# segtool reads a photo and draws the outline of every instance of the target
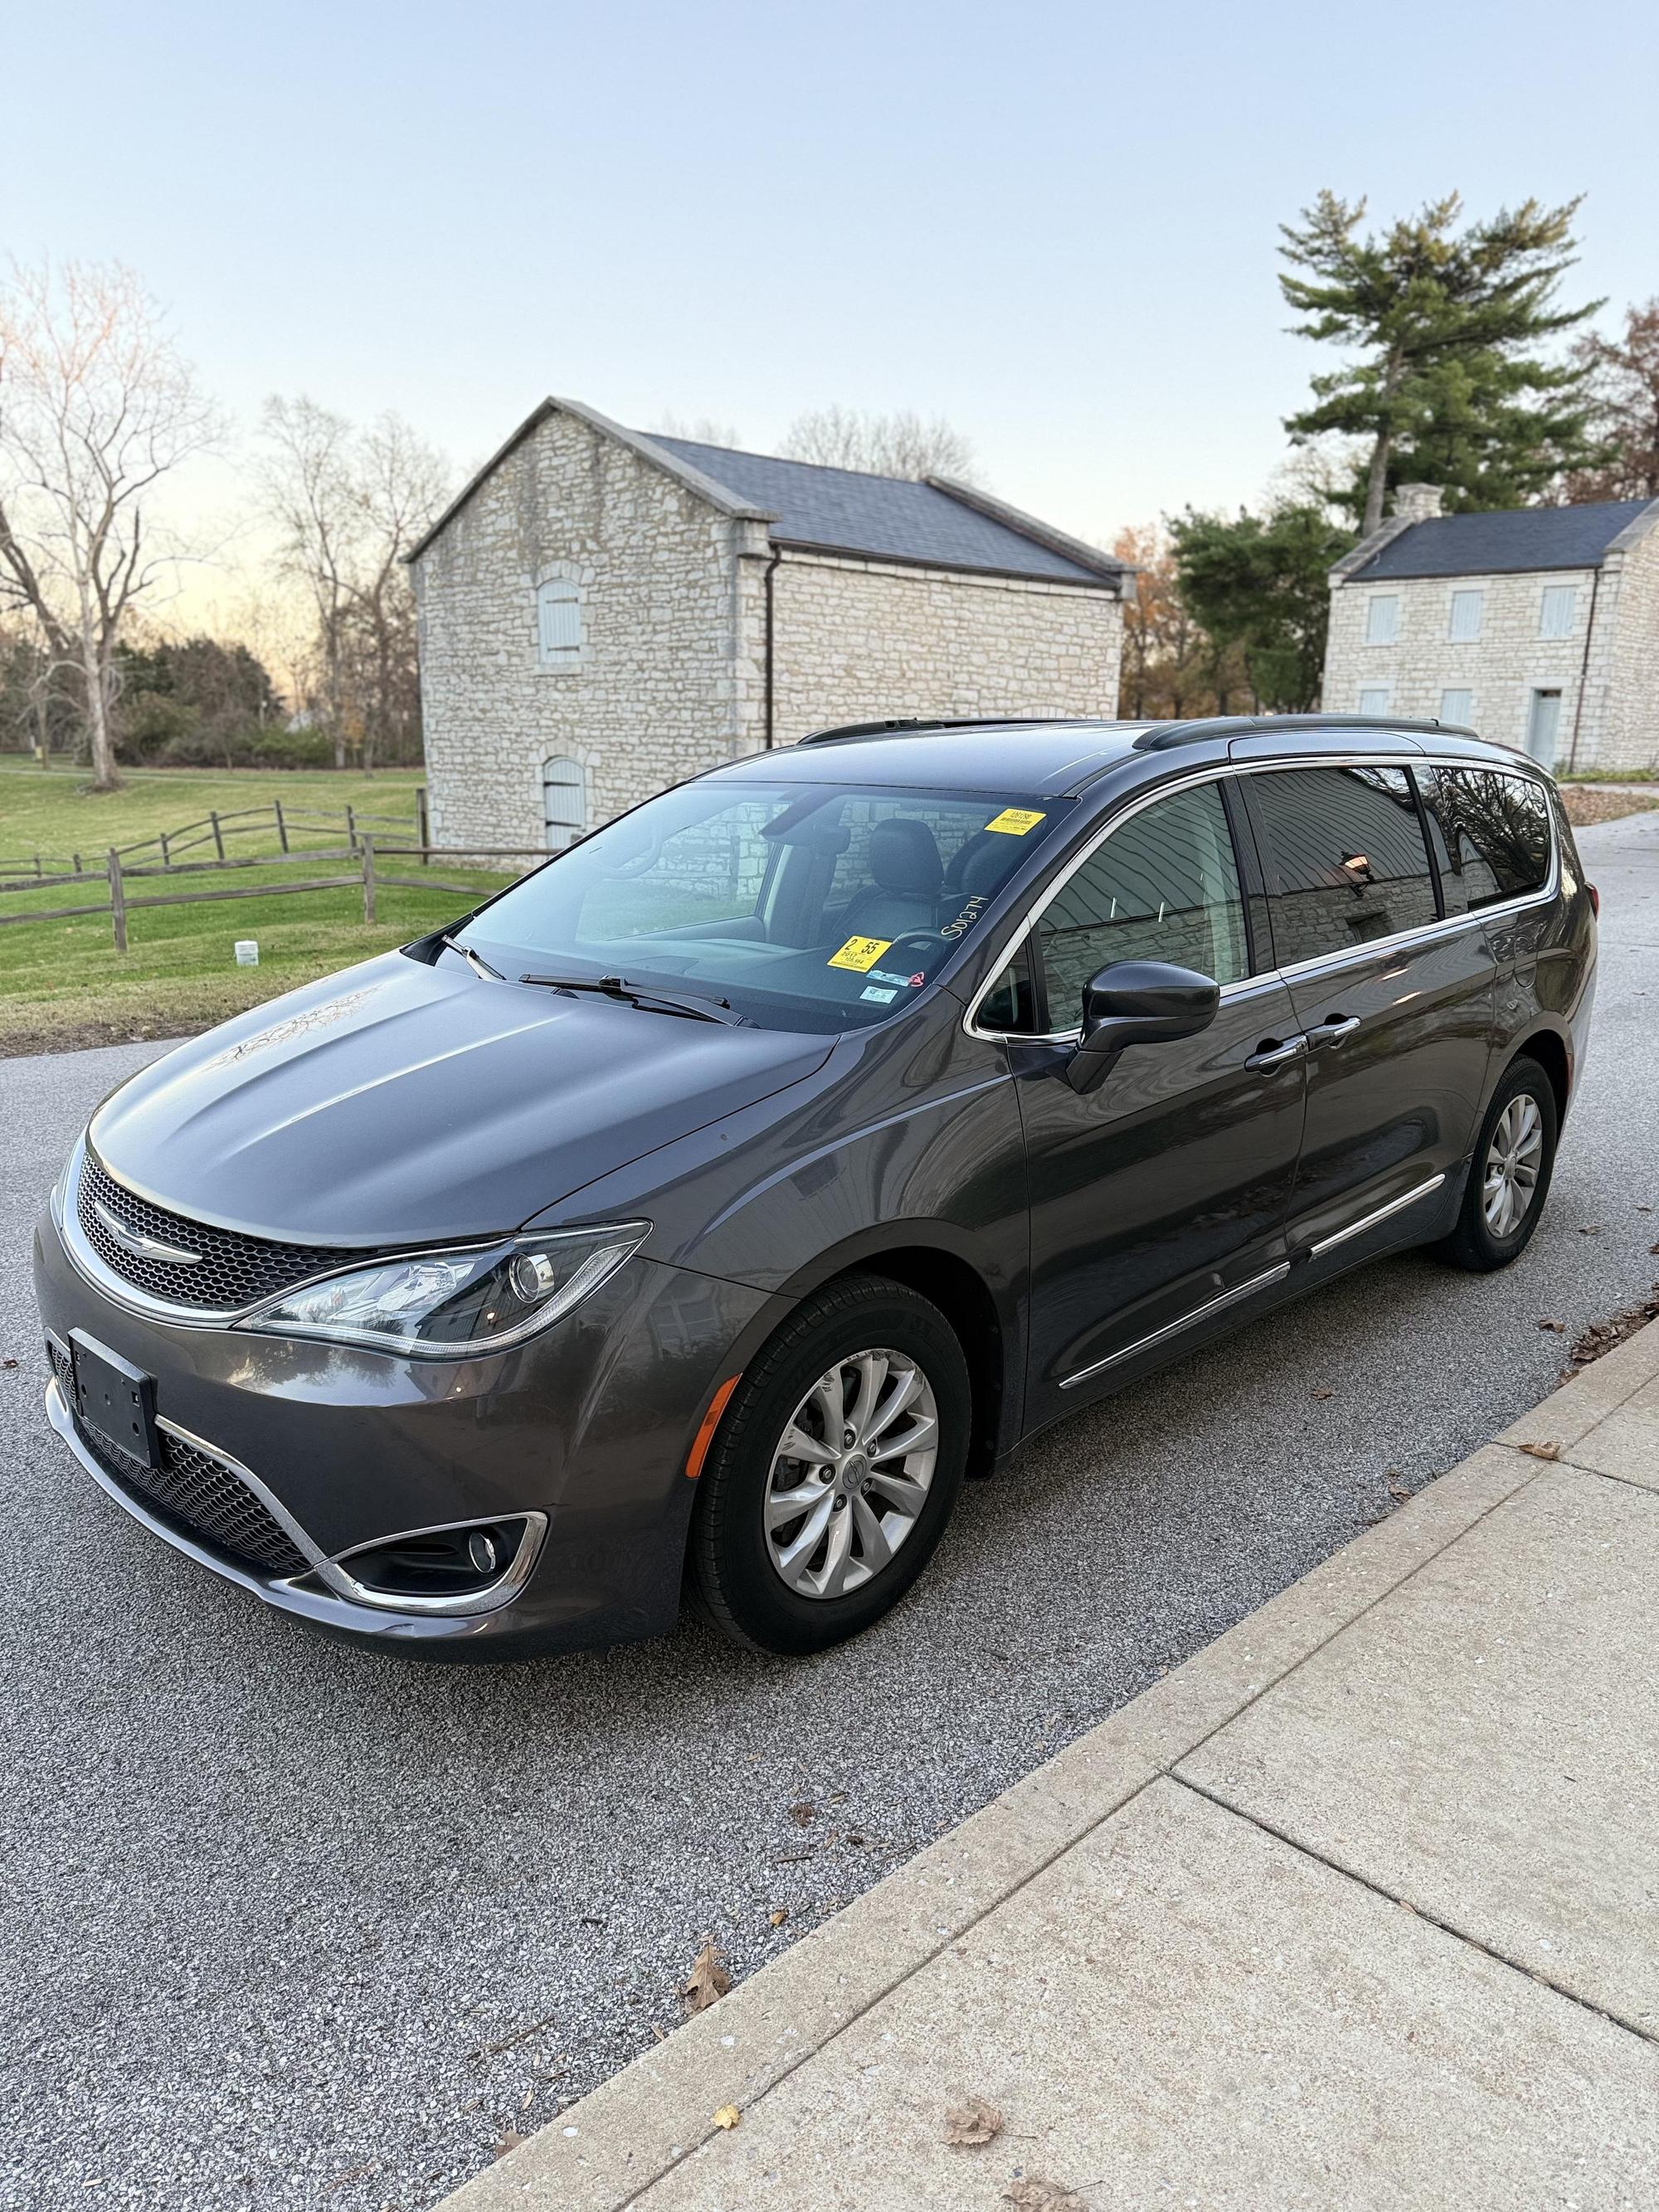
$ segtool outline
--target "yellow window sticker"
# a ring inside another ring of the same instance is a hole
[[[827,963],[830,967],[862,972],[869,971],[894,941],[860,936],[849,937]]]
[[[1044,812],[1008,807],[985,825],[986,830],[1023,836],[1047,817]]]

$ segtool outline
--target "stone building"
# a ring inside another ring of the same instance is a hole
[[[903,715],[1115,715],[1124,600],[1133,574],[1121,563],[971,487],[938,478],[918,483],[790,461],[624,429],[580,404],[560,398],[543,404],[473,479],[410,556],[419,612],[422,692],[433,835],[439,843],[562,845],[674,781],[835,722]]]
[[[1331,617],[1322,700],[1325,710],[1441,719],[1525,750],[1552,769],[1659,766],[1659,500],[1442,515],[1438,487],[1401,486],[1394,516],[1331,570]]]

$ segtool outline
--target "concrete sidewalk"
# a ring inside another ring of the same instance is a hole
[[[446,2200],[448,2212],[736,2212],[773,2204],[797,2212],[1144,2207],[1652,2207],[1659,2191],[1659,1322],[1581,1374],[1510,1430]],[[977,2097],[997,2109],[1001,2129],[977,2146],[951,2142],[950,2111]]]

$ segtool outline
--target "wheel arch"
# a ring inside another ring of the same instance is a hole
[[[1537,1062],[1549,1078],[1555,1097],[1559,1127],[1565,1124],[1573,1086],[1573,1060],[1571,1042],[1552,1027],[1541,1025],[1513,1044],[1494,1082],[1493,1091],[1520,1058],[1528,1057]]]

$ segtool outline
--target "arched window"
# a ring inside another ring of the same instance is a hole
[[[552,668],[574,667],[579,664],[582,643],[581,586],[568,578],[555,574],[540,584],[537,593],[538,656],[541,665]]]
[[[549,851],[563,851],[586,830],[586,772],[581,763],[572,758],[562,757],[546,760],[543,771],[544,811],[545,843]]]

